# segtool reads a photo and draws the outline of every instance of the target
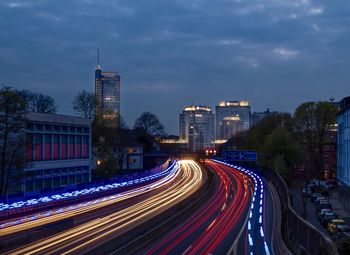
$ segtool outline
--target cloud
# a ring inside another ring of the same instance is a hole
[[[164,124],[170,133],[177,133],[178,112],[183,104],[190,103],[193,97],[206,104],[213,105],[230,94],[232,100],[248,97],[253,103],[254,110],[262,110],[268,107],[278,110],[291,110],[307,96],[321,100],[323,95],[329,93],[338,98],[346,94],[350,76],[347,68],[350,57],[350,15],[350,5],[347,0],[328,1],[312,0],[216,0],[174,0],[170,1],[158,0],[117,0],[49,0],[0,0],[0,82],[27,89],[39,90],[54,97],[59,105],[59,113],[73,114],[71,102],[76,92],[83,89],[94,91],[94,70],[96,63],[96,49],[100,48],[102,69],[121,73],[122,112],[129,124],[145,107],[159,111],[159,118],[168,120]],[[288,89],[290,84],[292,88],[298,87],[299,95]],[[325,83],[337,85],[326,87]],[[284,98],[276,102],[275,97]]]
[[[280,57],[285,59],[289,59],[295,57],[299,52],[297,50],[285,48],[275,48],[273,51],[274,53]]]
[[[323,13],[324,9],[323,7],[313,7],[315,8],[311,8],[309,11],[309,14],[314,15],[318,15]]]

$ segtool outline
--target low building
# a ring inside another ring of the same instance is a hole
[[[116,170],[138,170],[143,169],[143,148],[142,144],[137,141],[133,134],[133,130],[121,129],[116,129],[114,135],[108,134],[108,136],[100,135],[93,149],[93,161],[94,169],[97,169],[99,165],[103,164],[109,156],[111,156],[118,161],[115,165]],[[106,138],[108,139],[112,139],[114,140],[106,142]]]
[[[91,120],[77,117],[54,114],[36,113],[28,113],[26,116],[26,128],[25,132],[26,140],[26,155],[28,163],[24,170],[22,186],[22,191],[27,192],[79,184],[91,181]]]
[[[337,178],[340,184],[346,185],[346,186],[350,187],[350,97],[346,97],[341,101],[340,106],[340,111],[337,117],[338,130],[337,147]]]

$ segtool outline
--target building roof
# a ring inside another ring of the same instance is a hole
[[[26,118],[30,121],[34,121],[46,123],[64,124],[81,125],[91,125],[92,120],[80,117],[65,115],[56,114],[42,113],[34,112],[30,112],[26,114]]]
[[[221,107],[249,107],[249,101],[245,100],[240,100],[242,101],[223,101],[219,102],[219,103],[216,107],[216,108]]]
[[[342,113],[350,109],[350,96],[343,98],[340,102],[340,113]]]

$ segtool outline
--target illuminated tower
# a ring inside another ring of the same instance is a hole
[[[214,128],[215,116],[211,111],[210,107],[204,106],[186,106],[183,111],[180,115],[180,140],[186,140],[188,149],[194,152],[197,152],[204,149],[212,147],[212,142],[214,139]]]
[[[228,140],[237,133],[246,130],[250,128],[251,124],[251,108],[248,101],[222,101],[216,107],[216,139],[221,140]]]
[[[101,115],[107,119],[117,119],[119,124],[120,114],[120,75],[115,72],[102,72],[99,62],[99,50],[98,52],[98,62],[95,73],[95,85],[96,107],[96,115]]]

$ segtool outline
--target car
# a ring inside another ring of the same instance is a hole
[[[345,239],[350,240],[350,232],[345,232],[345,231],[343,232],[339,232],[334,235],[334,238],[337,240]]]
[[[318,218],[321,219],[324,215],[326,213],[332,212],[332,210],[330,209],[321,209],[318,215]]]
[[[330,220],[327,226],[327,228],[328,232],[332,234],[334,231],[337,225],[345,225],[345,221],[342,219],[333,219],[331,220]]]
[[[307,197],[311,197],[312,195],[312,189],[308,187],[307,187],[303,189],[303,191],[302,195]]]
[[[312,195],[311,202],[314,202],[317,198],[322,196],[321,193],[313,193]]]
[[[328,203],[328,198],[322,196],[317,198],[316,199],[314,202],[316,206],[317,205],[324,201],[327,201]]]
[[[350,226],[349,226],[345,224],[339,224],[341,225],[336,225],[336,226],[332,234],[334,236],[336,236],[340,234],[341,233],[343,233],[350,232]]]
[[[321,217],[320,221],[323,226],[327,226],[327,224],[328,224],[330,220],[337,219],[337,215],[333,212],[330,212],[326,213]]]
[[[320,212],[320,210],[325,209],[332,209],[332,205],[327,201],[321,201],[316,207],[317,211]]]

